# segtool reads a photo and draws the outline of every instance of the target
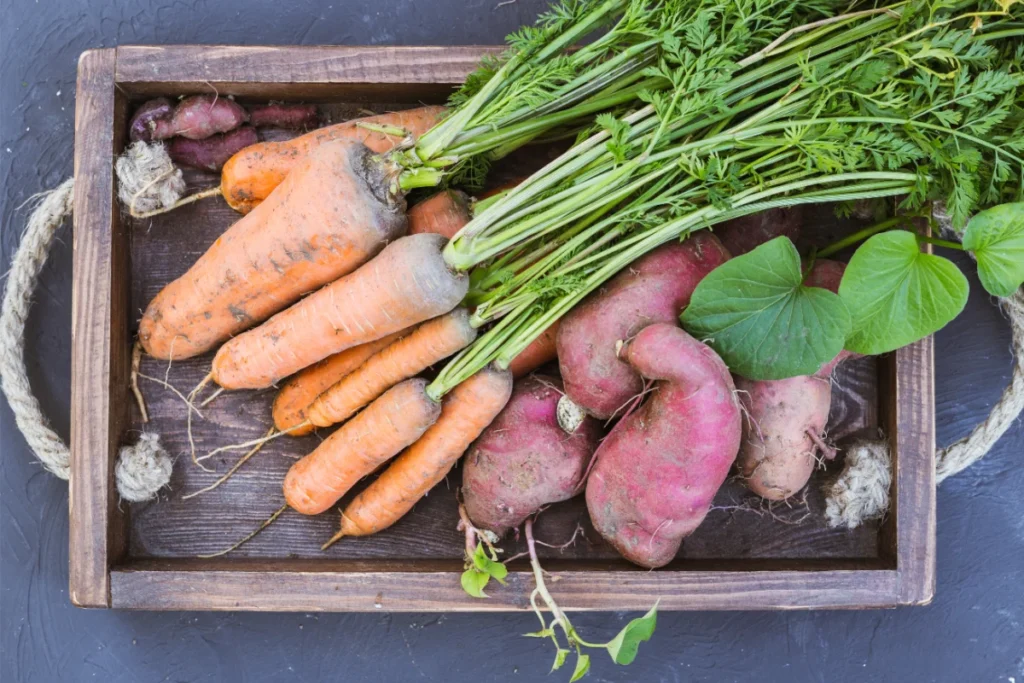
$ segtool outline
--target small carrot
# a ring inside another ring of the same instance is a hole
[[[415,138],[436,124],[446,108],[438,106],[425,106],[419,108],[395,112],[348,121],[317,129],[288,141],[259,143],[246,148],[235,154],[223,167],[220,186],[222,195],[230,206],[245,214],[270,196],[272,192],[311,151],[327,142],[342,139],[357,140],[377,154],[388,151],[403,138],[379,132],[381,128],[401,129]]]
[[[541,366],[557,358],[556,340],[559,323],[557,320],[532,342],[511,361],[508,368],[515,378],[524,376]]]
[[[411,379],[394,386],[368,406],[354,418],[343,425],[313,451],[294,464],[286,475],[283,488],[287,504],[302,514],[313,515],[327,510],[364,476],[414,442],[438,419],[442,407],[426,393],[427,380]]]
[[[513,383],[511,372],[485,368],[458,386],[445,397],[439,418],[419,439],[398,456],[374,482],[351,501],[342,513],[340,530],[324,547],[329,546],[344,536],[361,536],[376,533],[392,525],[411,509],[429,490],[442,480],[472,443],[504,408],[511,394]]]
[[[166,286],[149,304],[140,323],[139,338],[147,352],[157,358],[179,360],[203,353],[231,336],[259,322],[309,292],[356,269],[407,230],[404,199],[392,202],[387,192],[374,192],[369,186],[375,161],[372,152],[356,142],[344,140],[322,145],[296,168],[273,196],[226,231],[185,274]]]
[[[274,400],[272,411],[275,427],[282,432],[287,431],[294,436],[307,434],[315,428],[311,423],[304,427],[296,427],[308,421],[307,410],[322,392],[352,372],[370,357],[403,336],[404,332],[400,332],[381,339],[354,347],[328,357],[298,373],[284,383]]]
[[[469,200],[466,194],[460,191],[448,189],[440,192],[412,206],[407,213],[410,234],[427,233],[439,234],[450,239],[469,222],[472,217]]]
[[[450,311],[458,305],[468,290],[468,275],[449,270],[441,253],[447,241],[441,236],[423,234],[409,236],[391,243],[376,257],[359,269],[310,295],[297,304],[275,316],[257,328],[233,338],[219,349],[214,359],[210,378],[225,389],[264,388],[335,353],[376,340]]]
[[[306,412],[309,420],[315,427],[324,427],[343,422],[399,381],[412,377],[470,344],[476,337],[476,329],[470,325],[470,316],[466,308],[458,308],[451,312],[421,324],[407,335],[367,359],[362,365],[319,395]]]

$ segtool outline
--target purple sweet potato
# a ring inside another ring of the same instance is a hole
[[[228,98],[218,97],[214,95],[196,95],[184,99],[176,106],[172,122],[175,135],[191,139],[203,139],[215,134],[228,132],[240,126],[248,120],[248,114],[239,104]]]
[[[672,324],[660,323],[646,327],[621,349],[623,358],[645,378],[658,381],[657,388],[646,403],[615,426],[595,453],[595,464],[586,484],[586,501],[593,527],[625,558],[641,566],[655,568],[667,564],[676,555],[683,539],[695,530],[704,519],[716,493],[725,480],[738,452],[742,430],[740,404],[727,366],[711,348]]]
[[[201,140],[194,140],[182,137],[172,138],[167,144],[167,149],[172,161],[180,165],[216,171],[220,171],[225,162],[240,150],[259,141],[256,130],[250,126],[242,126],[230,132],[211,136]]]
[[[683,242],[665,245],[640,258],[565,316],[559,329],[556,344],[560,370],[567,393],[573,401],[599,419],[608,419],[622,409],[629,399],[642,391],[643,383],[636,371],[617,357],[617,343],[629,338],[648,325],[658,322],[675,322],[702,278],[730,257],[716,236],[703,230]]]
[[[302,131],[282,128],[270,127],[257,128],[257,132],[260,142],[282,142],[291,140],[303,134]]]
[[[319,111],[315,105],[305,104],[293,104],[274,103],[266,105],[257,105],[249,108],[249,122],[255,127],[272,127],[297,130],[312,129],[318,127],[320,120]]]
[[[129,125],[129,136],[131,141],[150,141],[154,139],[164,139],[172,136],[170,122],[173,115],[174,107],[168,99],[162,97],[145,102],[138,108],[133,116]]]
[[[714,228],[714,233],[733,257],[747,253],[763,243],[780,236],[786,236],[795,242],[799,236],[802,219],[802,207],[796,206],[787,208],[776,208],[728,221]]]
[[[831,403],[831,372],[837,364],[853,354],[844,351],[813,375],[777,380],[757,381],[736,377],[735,382],[747,415],[744,422],[744,433],[737,464],[743,481],[751,491],[769,500],[783,500],[797,493],[806,485],[820,457],[832,458],[835,453],[824,444],[824,434]],[[819,259],[804,282],[809,285],[837,291],[846,264]]]
[[[601,436],[601,425],[590,416],[562,428],[558,419],[558,405],[562,395],[559,379],[534,374],[516,381],[511,398],[504,409],[472,447],[464,462],[462,493],[466,510],[475,526],[501,534],[519,525],[543,506],[568,499],[576,493],[587,466]]]

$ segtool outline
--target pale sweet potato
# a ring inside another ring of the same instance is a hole
[[[751,491],[769,500],[783,500],[799,492],[807,483],[820,457],[831,458],[835,453],[823,443],[831,402],[831,372],[838,363],[852,354],[844,351],[813,375],[777,380],[755,381],[736,376],[735,382],[746,412],[743,438],[738,459],[739,470],[744,483]],[[816,262],[805,281],[809,285],[837,291],[845,266],[838,262],[822,260]]]
[[[638,373],[616,355],[616,343],[630,337],[652,323],[676,321],[700,280],[730,256],[716,237],[707,231],[702,231],[682,242],[663,246],[637,260],[564,317],[557,335],[557,357],[566,392],[573,401],[599,419],[608,419],[621,410],[630,399],[642,391],[643,383]]]
[[[645,378],[660,381],[648,401],[614,427],[595,454],[596,461],[586,485],[586,501],[592,523],[601,536],[630,561],[650,569],[665,565],[676,555],[683,539],[695,530],[704,519],[716,493],[725,480],[737,454],[742,432],[740,404],[728,368],[713,350],[674,325],[660,323],[646,327],[622,348],[622,357]]]
[[[531,375],[516,382],[511,398],[503,410],[471,448],[464,462],[462,495],[467,512],[475,526],[501,534],[519,525],[529,516],[548,504],[568,499],[574,495],[601,436],[601,424],[588,416],[576,425],[563,428],[556,417],[557,407],[562,395],[558,378]]]

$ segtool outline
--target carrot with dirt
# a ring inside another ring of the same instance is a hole
[[[407,136],[417,137],[435,125],[446,110],[439,106],[426,106],[361,118],[323,127],[287,141],[258,143],[240,151],[225,163],[222,171],[220,192],[231,207],[242,213],[247,213],[270,196],[274,189],[314,150],[326,143],[342,139],[357,141],[376,154],[387,152]]]
[[[404,332],[399,332],[372,342],[365,343],[330,356],[298,373],[285,382],[275,398],[272,409],[274,423],[276,430],[296,436],[307,434],[315,428],[308,420],[307,410],[321,393],[348,375],[376,353],[403,336]]]
[[[470,344],[476,337],[476,329],[471,326],[468,311],[464,308],[459,308],[447,314],[421,324],[406,335],[367,359],[361,366],[321,393],[307,410],[308,419],[315,427],[324,427],[343,422],[399,381],[412,377]]]
[[[376,340],[451,311],[460,303],[468,288],[468,277],[449,270],[440,255],[446,241],[441,236],[423,234],[407,236],[391,243],[370,261],[355,271],[322,288],[254,329],[237,336],[221,346],[214,358],[209,378],[225,389],[265,388],[335,353]]]
[[[426,379],[411,379],[394,386],[351,420],[344,424],[314,450],[293,465],[286,476],[283,488],[287,504],[299,512],[308,515],[318,514],[328,509],[362,478],[420,438],[427,429],[437,421],[442,406],[426,393]]]
[[[229,228],[184,275],[164,287],[148,306],[140,323],[139,338],[148,354],[161,359],[180,359],[198,355],[233,335],[261,321],[311,291],[356,269],[407,230],[403,201],[380,192],[380,171],[366,147],[345,140],[323,145],[296,169],[269,200]]]
[[[345,536],[362,536],[376,533],[391,526],[410,510],[420,499],[445,477],[457,461],[503,409],[512,393],[512,378],[510,372],[486,368],[458,386],[443,399],[440,417],[418,440],[399,455],[377,479],[351,501],[342,512],[340,531],[325,544],[324,549]]]

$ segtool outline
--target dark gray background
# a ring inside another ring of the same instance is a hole
[[[141,613],[78,610],[67,597],[67,486],[36,464],[16,428],[6,402],[0,401],[0,526],[0,648],[0,678],[4,681],[237,681],[338,680],[534,681],[546,675],[552,655],[549,644],[517,635],[537,626],[532,614],[486,616]],[[933,606],[895,611],[790,613],[673,613],[661,615],[656,635],[629,669],[597,656],[588,681],[1024,681],[1024,431],[1019,424],[986,460],[940,487],[938,501],[938,588]],[[272,2],[231,0],[3,0],[0,4],[0,159],[3,272],[17,244],[26,213],[18,207],[33,193],[52,187],[71,174],[76,60],[85,48],[151,43],[320,44],[494,44],[517,25],[532,20],[546,1],[522,0],[496,7],[498,0],[276,0]],[[983,416],[1009,379],[1008,325],[972,277],[973,293],[966,312],[937,338],[937,413],[940,444],[962,436]],[[44,273],[28,330],[29,364],[35,388],[59,433],[68,435],[70,348],[71,242],[67,226]],[[632,614],[580,614],[573,622],[593,640],[612,635]],[[549,680],[568,680],[561,672]]]

